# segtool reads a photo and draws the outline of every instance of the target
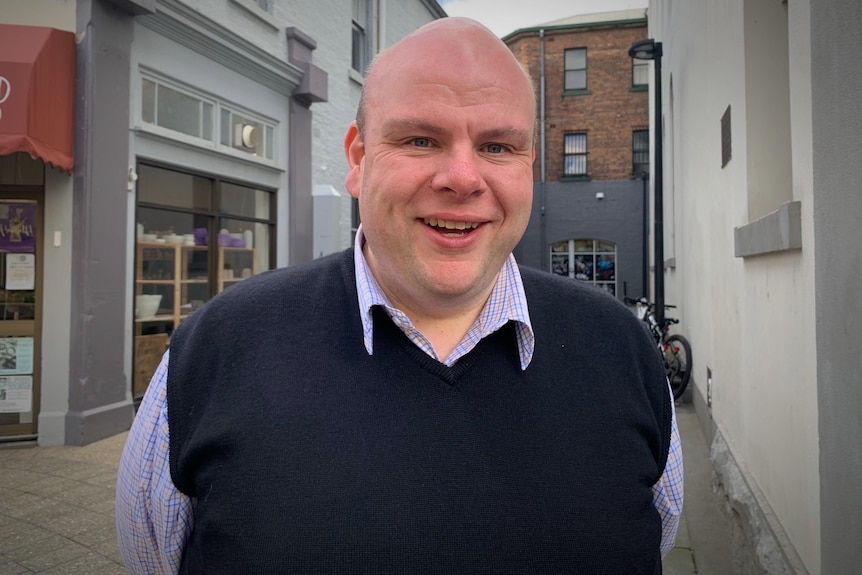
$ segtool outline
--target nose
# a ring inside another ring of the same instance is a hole
[[[452,150],[441,159],[441,164],[432,179],[432,188],[438,191],[454,193],[455,195],[467,197],[484,192],[485,184],[479,165],[480,160],[472,149]]]

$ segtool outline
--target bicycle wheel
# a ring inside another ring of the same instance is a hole
[[[667,374],[671,387],[674,399],[679,399],[684,392],[691,378],[691,369],[692,355],[690,343],[683,335],[674,334],[667,338],[663,347],[665,364]]]

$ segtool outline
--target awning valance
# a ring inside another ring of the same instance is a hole
[[[75,39],[73,33],[45,27],[0,24],[0,155],[23,152],[61,169],[71,171],[74,164],[74,132]]]

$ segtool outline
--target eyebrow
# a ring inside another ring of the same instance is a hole
[[[384,137],[397,133],[403,132],[425,134],[436,136],[445,134],[446,130],[436,125],[423,120],[412,118],[391,118],[384,121],[381,127],[381,132]],[[478,133],[478,139],[482,141],[492,141],[496,140],[513,141],[526,147],[530,146],[533,136],[531,130],[526,130],[511,126],[492,128]]]

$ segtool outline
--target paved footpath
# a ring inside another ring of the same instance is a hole
[[[35,573],[46,575],[119,575],[125,573],[117,548],[114,518],[115,481],[119,458],[127,434],[123,433],[84,447],[18,447],[0,446],[0,575],[17,575]],[[729,528],[726,517],[720,512],[719,503],[711,488],[711,471],[708,448],[691,405],[677,407],[684,452],[686,495],[683,519],[675,548],[664,560],[664,572],[668,575],[732,575]]]
[[[120,575],[125,573],[117,548],[114,515],[115,482],[119,458],[127,433],[122,434],[82,447],[3,447],[0,451],[0,575],[14,575],[36,573],[47,575]]]

